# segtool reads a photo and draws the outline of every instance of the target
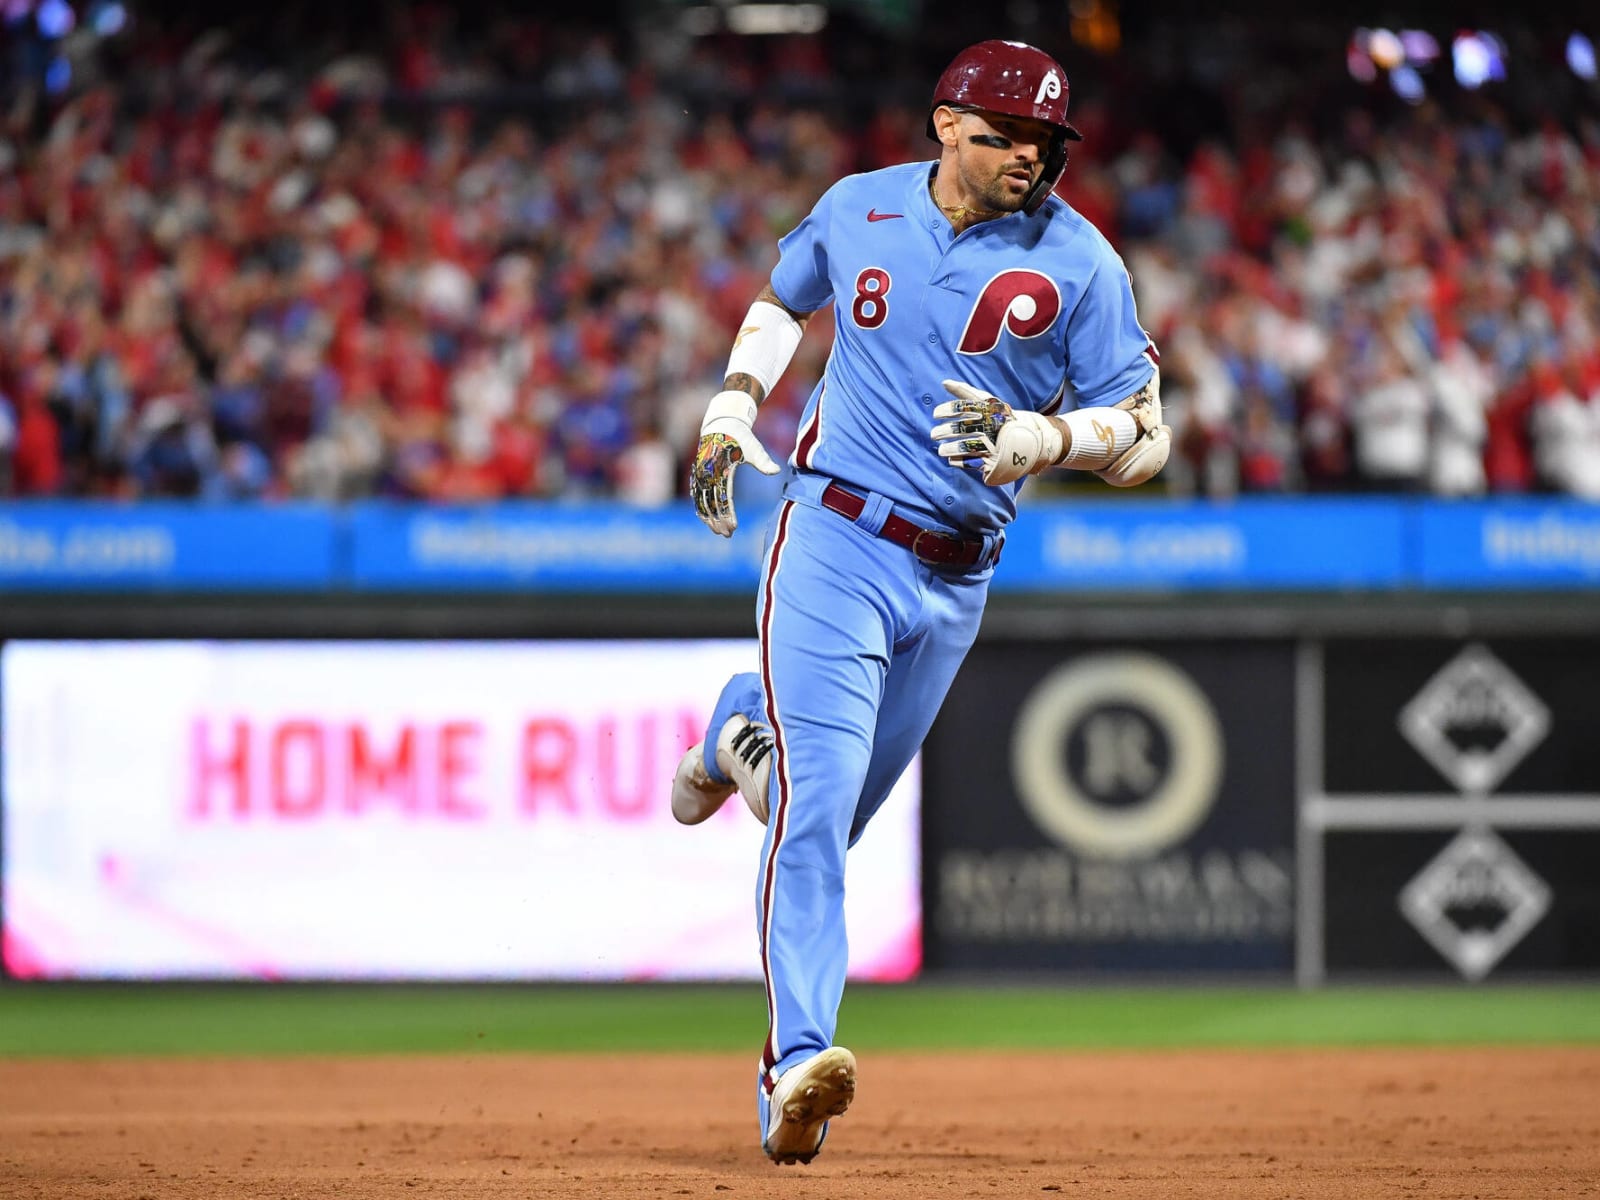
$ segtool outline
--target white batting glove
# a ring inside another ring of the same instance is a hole
[[[944,380],[943,387],[957,399],[943,403],[934,409],[933,417],[946,419],[930,431],[940,455],[955,466],[981,466],[983,482],[990,485],[1006,484],[1047,469],[1062,455],[1063,441],[1060,431],[1046,416],[1026,410],[1014,410],[1009,404],[962,381]]]
[[[694,462],[691,468],[690,488],[697,515],[714,533],[730,538],[738,524],[733,502],[733,477],[735,466],[745,461],[765,475],[779,473],[780,467],[768,454],[754,433],[753,424],[757,410],[755,399],[743,391],[730,390],[718,393],[708,405]]]

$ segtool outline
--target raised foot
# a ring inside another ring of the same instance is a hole
[[[833,1047],[789,1071],[779,1080],[771,1100],[771,1117],[763,1146],[768,1157],[777,1164],[809,1163],[819,1151],[830,1119],[843,1115],[855,1098],[857,1064],[850,1051],[842,1047]]]

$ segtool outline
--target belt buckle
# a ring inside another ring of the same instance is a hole
[[[921,542],[925,538],[951,546],[958,544],[958,539],[942,533],[926,529],[918,529],[911,546],[911,551],[915,557],[924,562],[943,564],[954,560],[954,554],[947,550],[947,557],[942,559],[924,555],[920,548]]]

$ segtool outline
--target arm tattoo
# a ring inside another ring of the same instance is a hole
[[[1154,399],[1157,394],[1157,383],[1158,375],[1152,374],[1150,380],[1137,392],[1130,396],[1122,402],[1122,406],[1132,408]]]
[[[726,376],[723,384],[724,390],[734,390],[746,392],[753,397],[759,407],[766,397],[766,390],[754,377],[746,373],[734,373]]]
[[[1134,417],[1141,436],[1160,424],[1162,420],[1162,411],[1159,393],[1159,371],[1154,373],[1142,388],[1119,403],[1115,407],[1129,411]]]

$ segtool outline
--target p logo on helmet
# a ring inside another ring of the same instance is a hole
[[[989,40],[975,44],[960,52],[944,71],[935,88],[926,129],[927,137],[938,141],[931,113],[942,105],[971,108],[1009,116],[1038,120],[1053,126],[1056,131],[1044,159],[1043,172],[1024,202],[1024,211],[1032,215],[1055,188],[1067,164],[1069,141],[1082,141],[1082,135],[1066,119],[1071,91],[1064,71],[1050,55],[1024,42]]]

